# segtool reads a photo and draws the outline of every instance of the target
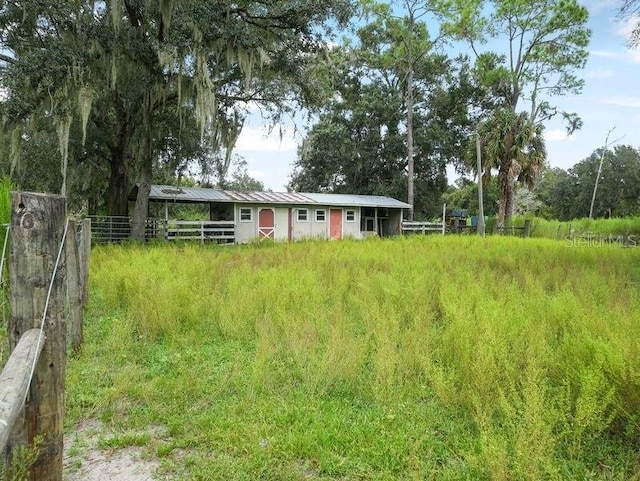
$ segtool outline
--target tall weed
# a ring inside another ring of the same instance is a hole
[[[386,240],[299,243],[219,249],[199,246],[107,246],[93,250],[91,318],[94,338],[85,349],[87,358],[70,367],[72,412],[97,412],[114,423],[123,414],[119,399],[128,398],[127,417],[141,423],[162,419],[179,444],[223,452],[218,480],[241,468],[249,479],[261,471],[249,459],[261,460],[272,477],[301,468],[301,476],[388,479],[513,479],[630,478],[640,472],[634,457],[640,444],[640,406],[639,289],[635,282],[640,252],[615,246],[588,247],[541,239],[453,237],[417,237]],[[82,387],[78,371],[106,379],[100,386]],[[257,435],[279,446],[273,452],[259,449]],[[194,472],[215,468],[195,462]]]

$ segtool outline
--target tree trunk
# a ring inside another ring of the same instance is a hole
[[[498,174],[498,190],[499,194],[497,222],[496,223],[496,228],[498,232],[504,232],[505,222],[507,217],[508,201],[510,193],[508,173],[509,171],[508,165],[501,164]]]
[[[513,214],[514,209],[515,191],[515,182],[513,179],[509,178],[507,182],[507,187],[505,207],[505,216],[504,225],[511,225],[511,221]]]
[[[152,110],[148,98],[145,105],[146,109],[143,116],[144,130],[144,136],[140,150],[141,164],[138,179],[138,187],[134,215],[132,221],[132,225],[131,238],[136,240],[145,241],[146,224],[148,212],[148,203],[151,186],[152,174],[153,139],[152,124]]]
[[[407,109],[407,164],[408,168],[407,197],[407,202],[410,206],[408,216],[409,221],[414,221],[414,151],[413,128],[413,120],[414,114],[413,110],[414,100],[413,75],[413,61],[410,42],[409,47],[409,66],[407,74],[407,93],[406,97]],[[409,21],[410,34],[412,34],[414,19],[411,14]]]
[[[145,241],[146,222],[148,213],[148,201],[151,187],[152,165],[151,157],[143,160],[138,180],[138,187],[134,213],[132,221],[131,238],[136,240]]]
[[[505,213],[505,224],[510,224],[514,213],[515,202],[516,184],[516,179],[513,175],[509,175],[507,180],[508,185],[506,202]]]
[[[110,172],[109,186],[107,194],[107,199],[108,215],[128,217],[129,213],[128,204],[128,197],[132,186],[129,175],[131,158],[129,154],[129,147],[133,128],[122,106],[117,104],[116,109],[117,120],[115,142],[111,147]]]
[[[413,133],[413,96],[412,71],[410,70],[408,75],[407,106],[407,155],[408,175],[407,184],[408,188],[407,199],[407,203],[410,204],[408,221],[414,221],[414,156]]]
[[[124,154],[123,152],[115,152],[111,160],[111,164],[109,184],[107,195],[108,216],[128,216],[128,197],[130,189],[130,184],[126,172]]]
[[[522,168],[519,162],[513,159],[508,162],[509,168],[507,174],[507,185],[508,185],[506,202],[505,223],[510,224],[514,213],[516,186],[516,181],[520,175]]]

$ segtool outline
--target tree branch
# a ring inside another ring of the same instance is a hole
[[[10,64],[14,64],[16,61],[16,59],[14,58],[1,53],[0,54],[0,61],[2,61]]]

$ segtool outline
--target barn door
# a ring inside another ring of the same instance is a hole
[[[270,208],[260,208],[258,217],[259,227],[259,234],[258,236],[260,241],[267,239],[274,239],[275,221],[275,217],[274,210]]]
[[[342,239],[342,209],[330,209],[330,239]]]
[[[275,210],[275,241],[287,241],[289,237],[289,213],[287,207],[277,207]]]

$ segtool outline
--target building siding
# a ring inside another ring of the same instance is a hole
[[[291,240],[316,239],[330,239],[330,210],[340,209],[342,213],[342,238],[362,239],[366,234],[362,233],[361,226],[363,221],[361,208],[355,207],[344,207],[311,205],[307,206],[293,205],[288,206],[238,203],[234,206],[236,236],[236,243],[246,243],[255,241],[259,236],[259,211],[264,208],[273,209],[275,213],[275,230],[274,237],[276,241],[288,241],[291,232]],[[388,226],[382,234],[400,234],[400,224],[403,212],[391,210],[389,215]],[[241,220],[241,209],[251,209],[252,221],[248,222]],[[324,221],[316,221],[316,214],[319,210],[325,212]],[[302,209],[307,211],[306,220],[299,220],[298,212]],[[348,221],[347,212],[354,211],[354,221]]]
[[[246,204],[235,204],[235,243],[245,243],[250,242],[256,239],[258,235],[258,213],[256,205]],[[241,221],[241,209],[251,209],[252,214],[252,218],[251,222]]]

